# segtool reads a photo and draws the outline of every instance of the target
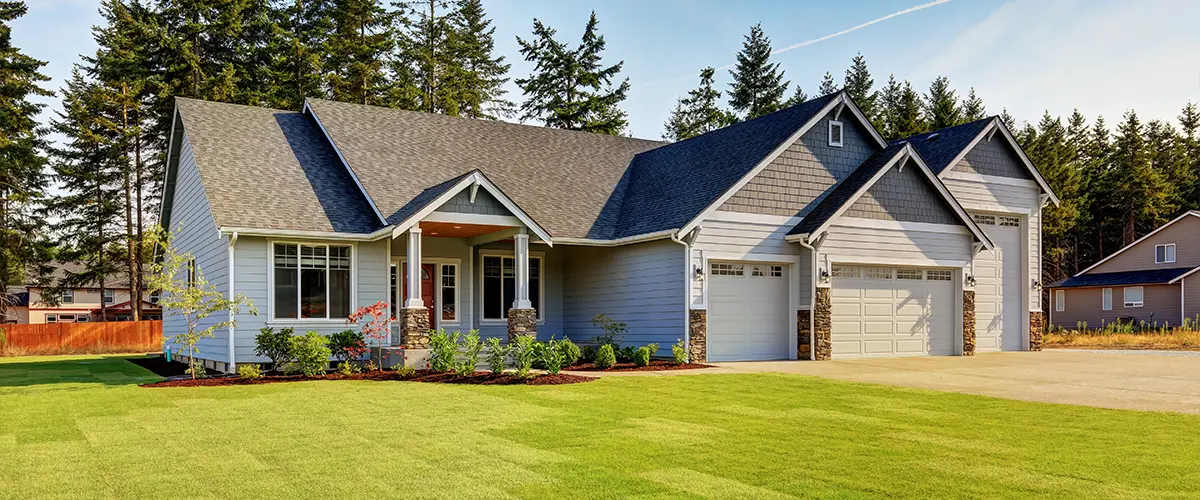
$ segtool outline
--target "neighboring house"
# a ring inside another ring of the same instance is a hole
[[[166,173],[162,223],[175,234],[174,242],[222,293],[248,295],[258,307],[259,315],[244,314],[199,347],[208,366],[229,371],[238,363],[266,361],[254,355],[254,335],[264,326],[331,333],[347,328],[344,318],[357,307],[385,300],[396,313],[392,344],[423,347],[428,329],[479,330],[488,338],[524,333],[587,340],[599,333],[590,320],[599,313],[628,324],[627,344],[659,343],[662,355],[680,338],[698,361],[952,354],[1037,348],[1043,319],[1037,298],[1041,207],[1054,196],[1000,121],[994,118],[888,144],[841,91],[675,144],[310,99],[300,113],[178,98]],[[168,312],[163,333],[171,335],[186,327]]]
[[[1051,302],[1051,325],[1073,328],[1086,321],[1088,328],[1097,328],[1117,320],[1154,325],[1179,325],[1187,318],[1196,321],[1200,320],[1200,276],[1194,275],[1200,268],[1200,212],[1189,211],[1075,275],[1052,285]]]
[[[7,291],[0,299],[7,301],[7,307],[2,317],[0,317],[0,324],[8,323],[11,324],[21,324],[28,323],[29,313],[29,292],[23,287],[9,287]]]
[[[49,299],[50,287],[38,284],[26,284],[28,306],[26,318],[21,322],[33,324],[58,323],[76,323],[102,321],[103,317],[110,321],[129,321],[132,317],[130,309],[131,296],[128,279],[115,275],[102,292],[98,283],[85,283],[78,287],[63,290],[56,301]],[[163,318],[157,295],[146,292],[143,296],[142,318],[146,320],[157,320]],[[71,270],[76,270],[79,266],[73,263],[60,263],[51,276],[52,282],[58,282]]]

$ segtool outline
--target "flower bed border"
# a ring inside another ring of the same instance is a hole
[[[563,368],[562,371],[589,372],[616,372],[639,371],[661,371],[695,369],[712,368],[715,366],[699,363],[676,364],[672,361],[655,359],[647,366],[638,366],[631,362],[619,363],[608,369],[599,369],[592,363],[579,363],[575,365]]]
[[[245,379],[235,376],[224,376],[199,379],[175,378],[157,382],[141,384],[141,387],[157,388],[168,387],[212,387],[313,381],[358,380],[381,381],[399,381],[475,385],[558,385],[591,382],[596,378],[562,373],[557,375],[537,374],[530,378],[521,378],[510,372],[495,374],[488,372],[479,372],[469,375],[462,375],[452,372],[433,372],[429,370],[419,370],[408,376],[402,376],[400,372],[378,370],[370,372],[347,375],[332,372],[321,378],[309,378],[299,375],[267,375],[259,379]]]

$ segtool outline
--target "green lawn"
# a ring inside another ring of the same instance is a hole
[[[395,382],[314,382],[221,388],[145,389],[135,385],[157,377],[117,357],[79,356],[0,359],[0,498],[78,497],[141,498],[360,498],[411,497],[460,498],[672,498],[905,497],[1184,498],[1200,490],[1200,417],[1030,403],[780,375],[723,375],[611,378],[585,384],[544,387],[477,387]]]

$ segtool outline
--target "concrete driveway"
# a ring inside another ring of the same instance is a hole
[[[982,353],[970,358],[957,356],[811,362],[782,361],[773,362],[716,363],[718,369],[698,370],[694,372],[725,373],[775,372],[818,376],[843,380],[966,393],[1022,400],[1094,406],[1106,408],[1180,412],[1200,414],[1200,357],[1191,357],[1048,350],[1040,352]]]

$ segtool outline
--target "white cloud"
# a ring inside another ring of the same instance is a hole
[[[963,94],[973,84],[992,114],[1005,107],[1019,120],[1037,121],[1044,109],[1064,117],[1077,107],[1090,119],[1101,113],[1112,125],[1127,109],[1136,109],[1143,120],[1154,118],[1173,120],[1187,101],[1200,99],[1200,59],[1195,55],[1200,46],[1200,32],[1192,26],[1200,11],[1200,3],[1183,1],[1127,2],[1085,2],[1069,0],[1015,0],[1004,5],[983,21],[968,28],[919,68],[916,76],[927,81],[937,74],[947,74]]]

